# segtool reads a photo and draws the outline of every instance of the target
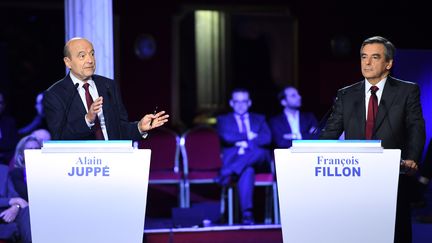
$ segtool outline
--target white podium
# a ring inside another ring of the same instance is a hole
[[[400,161],[400,150],[382,149],[380,141],[301,140],[294,141],[292,149],[275,149],[276,172],[277,176],[283,240],[288,243],[309,243],[313,242],[328,243],[393,243],[394,233],[397,192]]]
[[[142,243],[143,237],[150,158],[150,150],[140,150],[132,148],[132,141],[48,141],[41,150],[26,150],[25,154],[32,238],[34,243],[72,243],[119,242]]]

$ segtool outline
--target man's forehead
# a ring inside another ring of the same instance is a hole
[[[285,93],[286,95],[290,95],[294,93],[297,93],[297,90],[295,89],[296,88],[290,87],[286,89],[285,88]]]
[[[92,44],[87,41],[83,40],[74,40],[69,43],[69,48],[74,50],[78,52],[85,51],[93,51],[93,47]]]
[[[362,53],[373,54],[380,54],[384,53],[384,49],[385,49],[383,45],[378,43],[373,43],[371,44],[366,44],[362,49]]]
[[[232,95],[233,99],[234,99],[247,98],[245,99],[249,98],[249,96],[248,92],[234,92]]]

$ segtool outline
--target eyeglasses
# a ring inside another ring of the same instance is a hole
[[[233,100],[231,101],[235,104],[246,104],[251,100]]]

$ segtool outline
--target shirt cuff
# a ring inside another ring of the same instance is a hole
[[[88,127],[91,129],[95,124],[94,122],[92,123],[88,122],[85,116],[84,115],[84,119]]]
[[[148,137],[148,132],[142,132],[139,127],[139,123],[137,123],[137,127],[139,132],[144,140],[145,139]]]

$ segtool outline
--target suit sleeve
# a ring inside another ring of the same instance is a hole
[[[138,129],[138,121],[130,122],[129,123],[128,115],[127,111],[122,101],[121,95],[119,90],[115,84],[113,80],[114,86],[113,84],[114,89],[115,101],[113,105],[115,107],[113,112],[117,114],[118,119],[118,123],[120,127],[120,138],[123,139],[139,140],[143,139]]]
[[[279,117],[274,117],[269,121],[271,132],[272,138],[274,143],[277,148],[287,148],[291,146],[291,144],[292,140],[288,140],[283,138],[283,135],[287,132],[284,127]]]
[[[75,113],[72,106],[69,102],[72,103],[72,99],[80,99],[79,95],[74,93],[65,95],[67,97],[62,97],[57,93],[48,89],[44,94],[44,100],[43,98],[44,107],[44,111],[48,127],[51,132],[53,140],[70,140],[85,139],[92,135],[92,131],[86,124],[84,116],[75,116],[71,114]]]
[[[241,141],[247,141],[247,137],[245,134],[238,132],[238,128],[236,123],[229,122],[229,117],[227,116],[219,116],[217,120],[217,130],[221,139],[222,145],[228,147],[236,146],[235,145],[235,143]]]
[[[316,139],[317,132],[316,129],[318,129],[318,122],[314,114],[312,113],[306,113],[307,115],[306,123],[307,122],[306,130],[302,132],[302,139]],[[300,120],[300,124],[301,123],[304,121]],[[313,131],[310,130],[314,129],[313,130]],[[301,127],[301,124],[300,125]]]
[[[15,190],[13,184],[8,175],[8,167],[3,165],[1,165],[0,172],[0,208],[5,208],[10,206],[9,203],[10,199],[14,197],[19,197],[18,193]]]
[[[425,140],[425,124],[424,119],[422,114],[422,110],[420,100],[420,91],[418,85],[414,85],[414,90],[408,94],[406,105],[406,112],[405,121],[407,133],[407,147],[408,147],[405,159],[411,159],[419,162],[421,158],[424,146]]]
[[[258,131],[252,131],[257,133],[257,137],[254,139],[249,141],[249,143],[255,145],[253,146],[262,147],[268,146],[271,142],[271,132],[269,127],[264,117],[263,119],[259,119],[259,122]]]

